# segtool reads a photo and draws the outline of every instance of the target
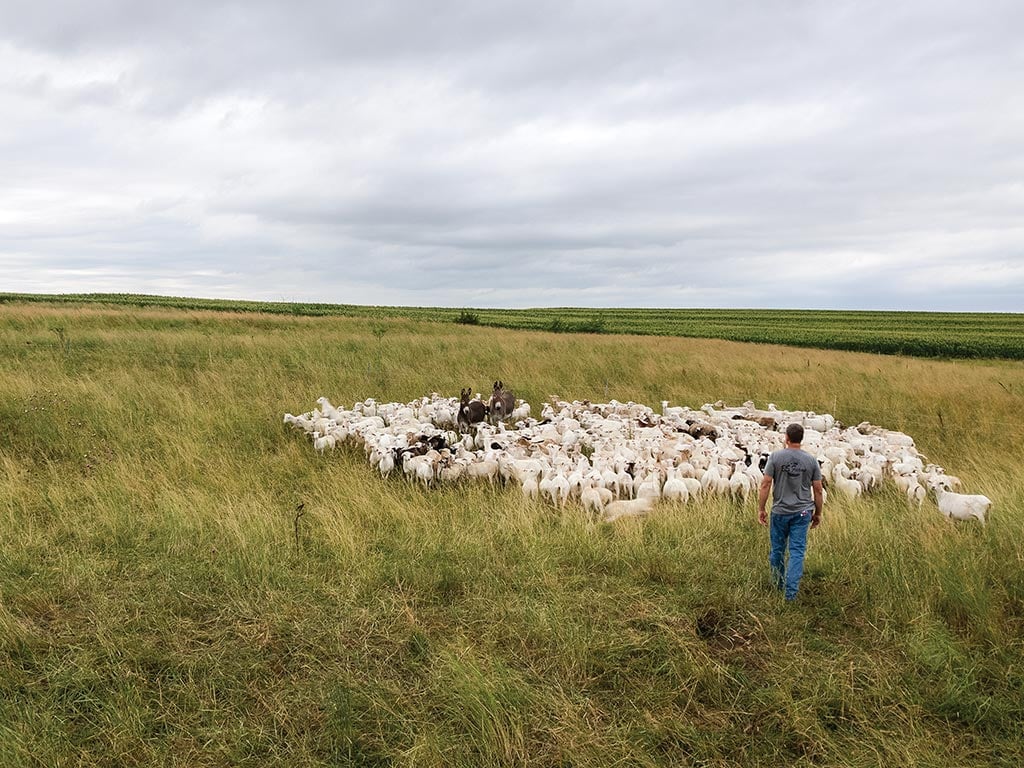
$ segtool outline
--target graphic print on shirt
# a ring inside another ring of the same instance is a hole
[[[802,473],[802,465],[798,462],[794,461],[789,463],[788,463],[781,466],[781,470],[791,477],[799,477]]]

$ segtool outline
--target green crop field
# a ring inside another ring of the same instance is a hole
[[[726,335],[771,317],[783,327],[838,334],[832,313],[673,313],[606,311],[604,334],[567,334],[485,327],[507,313],[477,310],[476,323],[436,322],[440,310],[325,309],[130,298],[43,302],[6,296],[0,311],[0,766],[963,766],[1017,768],[1024,763],[1024,362],[1005,359],[948,360],[677,337],[686,326]],[[987,525],[945,521],[930,498],[916,509],[891,486],[853,501],[830,495],[821,527],[812,532],[800,599],[786,606],[767,583],[767,531],[756,523],[754,507],[720,499],[683,506],[659,504],[648,518],[595,525],[574,503],[561,510],[524,499],[519,489],[470,484],[430,491],[372,473],[355,445],[317,455],[304,435],[282,424],[282,413],[309,411],[320,394],[347,405],[367,397],[404,402],[433,391],[485,390],[498,377],[538,408],[548,396],[699,406],[720,399],[832,413],[849,425],[865,420],[909,432],[922,452],[995,502]],[[899,315],[908,325],[889,329],[883,316],[845,313],[851,338],[926,337],[936,316]],[[1018,318],[968,315],[954,326],[960,337],[1019,345]],[[542,327],[591,323],[592,311],[533,310],[509,316]],[[664,335],[619,335],[629,321]]]
[[[0,303],[34,301],[255,312],[309,316],[393,317],[530,330],[716,338],[738,341],[928,357],[1024,359],[1024,314],[783,310],[628,309],[544,308],[510,310],[418,307],[384,307],[330,304],[234,301],[138,295],[100,294],[40,295],[0,293]]]

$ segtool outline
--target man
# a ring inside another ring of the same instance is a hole
[[[765,466],[758,501],[758,520],[763,525],[769,525],[766,507],[769,491],[773,489],[773,501],[771,510],[769,563],[773,584],[784,591],[786,601],[795,600],[802,574],[808,529],[816,527],[820,524],[823,498],[820,467],[814,457],[800,448],[804,434],[802,425],[794,423],[786,427],[785,448],[771,453]],[[789,554],[788,565],[783,569],[787,543]]]

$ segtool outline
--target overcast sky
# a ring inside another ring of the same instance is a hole
[[[28,3],[0,0],[0,291],[53,292],[103,291],[272,300],[492,307],[562,306],[775,307],[1024,311],[1024,2],[915,2],[666,2],[394,1],[246,2],[109,0]]]

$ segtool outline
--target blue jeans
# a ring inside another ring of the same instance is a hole
[[[795,599],[802,574],[808,532],[812,517],[812,510],[808,510],[803,513],[786,515],[770,514],[770,548],[769,562],[773,584],[779,589],[783,589],[787,600]],[[784,568],[784,561],[788,538],[789,564]]]

